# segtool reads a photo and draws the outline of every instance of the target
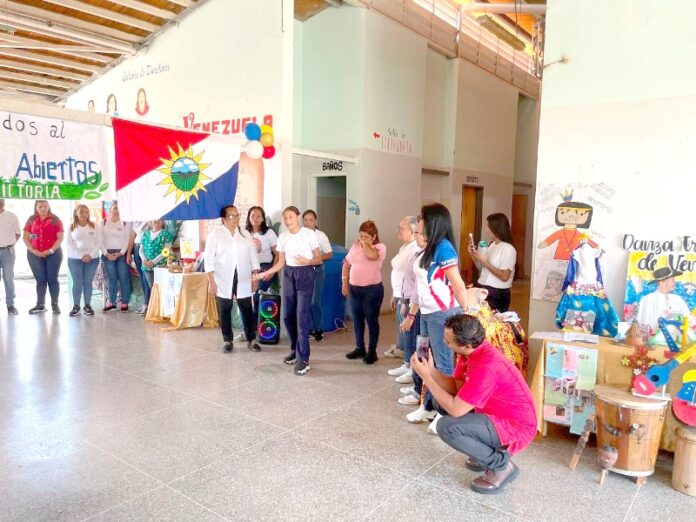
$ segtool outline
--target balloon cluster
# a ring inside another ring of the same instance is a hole
[[[245,154],[251,159],[258,159],[262,157],[266,159],[272,158],[275,154],[273,128],[269,125],[259,125],[253,122],[247,124],[244,130],[246,138],[249,140],[245,146]]]

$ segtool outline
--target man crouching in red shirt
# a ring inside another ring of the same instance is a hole
[[[531,393],[521,373],[499,350],[485,340],[485,330],[477,318],[467,315],[459,315],[448,318],[445,324],[444,338],[448,346],[456,353],[461,355],[452,376],[444,375],[434,367],[432,354],[426,359],[419,359],[415,354],[411,360],[411,366],[421,377],[433,396],[443,416],[437,423],[437,433],[444,442],[456,450],[470,456],[465,465],[469,470],[485,473],[472,482],[471,487],[475,492],[487,494],[497,493],[519,474],[519,468],[509,459],[532,442],[536,432],[536,417]]]

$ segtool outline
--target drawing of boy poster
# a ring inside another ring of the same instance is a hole
[[[540,186],[537,192],[535,237],[537,238],[532,286],[532,298],[556,302],[561,298],[555,290],[559,272],[565,277],[572,253],[580,244],[584,237],[593,248],[601,245],[607,234],[606,226],[613,211],[611,200],[616,191],[604,182],[592,182],[563,185],[552,183]]]

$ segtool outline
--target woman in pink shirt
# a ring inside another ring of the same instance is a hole
[[[372,220],[361,223],[359,230],[359,236],[347,254],[342,269],[342,292],[345,297],[350,296],[351,313],[354,325],[356,348],[347,354],[345,358],[352,359],[362,358],[365,364],[372,364],[378,360],[376,352],[379,336],[379,314],[384,296],[384,289],[381,279],[381,268],[386,255],[386,246],[380,242],[376,225]],[[367,322],[369,333],[368,347],[366,351],[364,338],[365,322]]]

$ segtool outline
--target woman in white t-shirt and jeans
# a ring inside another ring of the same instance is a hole
[[[253,206],[248,210],[246,225],[246,230],[250,235],[256,248],[261,272],[271,268],[276,260],[277,256],[276,249],[278,238],[274,230],[267,225],[265,212],[263,208],[259,206]],[[258,324],[258,311],[260,298],[260,294],[267,292],[277,278],[277,275],[267,281],[263,280],[259,280],[258,287],[254,293],[253,298],[254,312],[253,317],[254,331],[256,331]]]
[[[128,312],[131,290],[130,268],[126,260],[132,233],[132,225],[121,220],[117,202],[113,200],[109,212],[109,217],[100,224],[102,247],[102,262],[108,278],[109,289],[108,287],[109,299],[102,311],[107,312],[116,308],[117,292],[120,288],[121,305],[120,312]]]
[[[75,207],[73,215],[73,222],[67,237],[67,243],[68,265],[72,279],[72,291],[74,305],[69,315],[73,317],[80,313],[80,306],[81,298],[84,298],[84,313],[92,317],[94,313],[91,303],[93,280],[97,269],[101,244],[100,229],[91,221],[89,208],[85,205],[80,204]]]
[[[291,343],[290,352],[284,359],[285,364],[295,364],[293,374],[298,375],[305,375],[310,369],[309,359],[310,355],[309,334],[312,322],[311,306],[314,284],[314,267],[322,262],[319,245],[314,232],[302,226],[299,209],[290,205],[283,212],[283,219],[287,231],[280,234],[276,248],[278,259],[271,268],[258,274],[255,279],[269,280],[276,273],[284,268],[282,287],[282,295],[284,302],[283,320]]]
[[[508,312],[511,299],[511,288],[514,276],[517,254],[514,247],[508,218],[502,212],[488,215],[487,220],[486,234],[490,242],[485,253],[482,253],[470,243],[468,250],[474,262],[481,272],[476,286],[487,289],[488,293],[487,301],[492,309],[501,312]]]

